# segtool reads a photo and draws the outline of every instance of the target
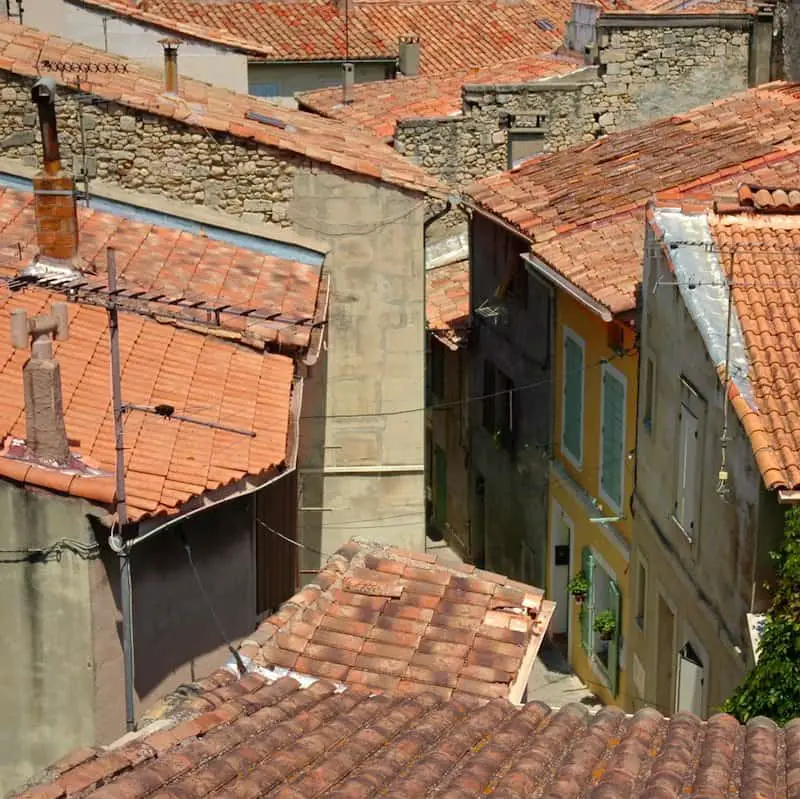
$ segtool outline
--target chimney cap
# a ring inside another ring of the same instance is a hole
[[[162,45],[163,48],[167,50],[172,49],[176,49],[182,44],[182,40],[177,38],[167,37],[158,40],[158,43]]]
[[[47,101],[52,104],[55,100],[57,82],[53,78],[47,77],[37,79],[31,90],[31,97],[33,102]]]

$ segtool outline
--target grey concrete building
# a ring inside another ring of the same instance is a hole
[[[705,716],[730,695],[754,662],[748,616],[768,608],[769,595],[764,583],[771,577],[770,551],[776,549],[782,535],[784,503],[792,501],[792,478],[775,462],[782,419],[766,416],[782,367],[777,365],[782,341],[780,319],[768,323],[776,337],[775,349],[762,350],[754,330],[765,321],[737,281],[762,284],[766,274],[753,264],[753,249],[779,252],[769,229],[769,214],[762,214],[760,233],[752,230],[753,203],[717,220],[697,207],[685,212],[677,202],[664,200],[653,208],[647,230],[641,310],[641,347],[632,570],[636,609],[628,638],[637,702],[672,711],[686,709]],[[769,273],[779,277],[786,268],[786,256],[766,255]],[[774,364],[771,379],[756,378],[768,362]],[[739,253],[731,246],[738,229],[744,232]],[[731,256],[738,260],[730,298]],[[789,464],[794,454],[777,456]]]

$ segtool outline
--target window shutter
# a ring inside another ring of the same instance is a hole
[[[583,351],[579,344],[571,338],[565,336],[564,345],[564,391],[563,400],[564,406],[562,440],[564,449],[578,462],[582,462],[582,426],[583,380]]]
[[[592,626],[594,595],[593,575],[594,567],[594,559],[589,547],[584,547],[582,551],[581,562],[583,572],[589,583],[589,590],[588,594],[585,598],[580,610],[581,642],[584,649],[587,653],[592,652]]]
[[[614,502],[617,508],[622,507],[622,494],[624,451],[624,436],[625,410],[624,405],[625,393],[624,384],[610,371],[606,369],[603,373],[603,398],[601,487],[606,496]]]
[[[609,643],[608,656],[608,675],[611,694],[616,697],[618,693],[619,686],[620,656],[622,617],[621,608],[621,593],[616,582],[611,580],[609,584],[609,601],[610,607],[615,614],[616,624],[616,628],[612,639]]]
[[[686,533],[693,538],[695,534],[697,483],[697,460],[698,420],[685,405],[681,407],[680,420],[679,465],[676,504],[676,517]]]

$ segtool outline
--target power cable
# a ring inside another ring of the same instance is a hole
[[[0,557],[0,563],[8,564],[19,563],[44,563],[53,560],[60,562],[63,551],[69,551],[84,560],[90,560],[99,556],[99,545],[95,543],[87,543],[68,538],[63,538],[45,547],[11,548],[0,548],[0,553],[14,555],[19,557]]]
[[[300,549],[311,552],[315,554],[329,559],[333,557],[333,555],[306,545],[281,533],[273,528],[265,522],[257,518],[257,523],[269,532],[288,543]]]
[[[228,650],[234,659],[240,676],[244,675],[247,670],[238,652],[233,646],[224,629],[219,619],[212,603],[206,591],[193,558],[190,546],[187,539],[182,532],[181,536],[184,547],[196,581],[212,619],[222,640],[226,645]]]

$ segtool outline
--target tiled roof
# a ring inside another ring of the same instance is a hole
[[[465,260],[451,264],[426,270],[426,311],[428,328],[440,341],[451,349],[457,349],[463,338],[469,319],[469,261]]]
[[[634,302],[632,287],[641,279],[642,250],[627,237],[639,225],[644,229],[644,205],[656,192],[684,185],[723,180],[792,155],[800,150],[800,85],[774,83],[675,116],[602,138],[593,143],[530,159],[517,168],[485,179],[466,190],[477,208],[486,211],[512,225],[532,241],[532,251],[565,277],[616,313],[632,309]],[[601,244],[603,249],[586,249]]]
[[[453,569],[439,563],[434,555],[413,553],[352,540],[332,557],[311,583],[259,626],[251,640],[243,643],[240,652],[259,665],[289,668],[301,673],[408,695],[429,692],[448,697],[455,692],[487,697],[520,697],[555,605],[542,599],[543,591],[470,566]]]
[[[755,718],[743,727],[732,716],[716,715],[704,722],[686,711],[667,719],[651,708],[630,716],[608,707],[593,715],[581,704],[569,704],[555,711],[536,701],[519,709],[502,700],[479,700],[465,696],[447,701],[430,694],[413,697],[385,694],[353,686],[339,693],[334,684],[321,680],[305,688],[289,676],[271,682],[253,672],[238,680],[229,672],[219,671],[194,686],[197,695],[179,700],[161,728],[106,749],[82,749],[67,756],[46,771],[38,785],[22,795],[27,799],[85,799],[212,796],[305,799],[312,797],[418,799],[435,796],[457,799],[543,797],[547,799],[674,799],[680,797],[796,799],[800,764],[800,719],[780,728],[765,718]]]
[[[148,406],[164,403],[199,420],[221,423],[257,433],[254,438],[135,411],[125,415],[126,492],[131,520],[175,512],[183,502],[246,477],[267,474],[286,460],[294,362],[285,356],[261,354],[239,345],[175,328],[132,314],[120,314],[120,343],[123,399],[127,403]],[[12,349],[9,313],[16,308],[24,308],[30,316],[45,312],[57,297],[35,288],[15,295],[0,288],[0,439],[4,439],[4,454],[0,456],[0,477],[109,505],[115,497],[113,473],[115,457],[106,310],[71,303],[69,340],[55,343],[55,356],[60,364],[66,427],[71,449],[99,474],[87,473],[78,460],[71,469],[44,468],[25,459],[25,451],[14,441],[25,437],[22,369],[30,351]]]
[[[171,296],[189,295],[212,301],[221,300],[232,306],[280,314],[280,323],[227,316],[223,319],[226,329],[240,324],[248,336],[265,341],[280,340],[282,345],[307,346],[312,326],[292,323],[314,318],[320,279],[320,268],[257,252],[183,230],[143,222],[80,205],[78,211],[80,229],[78,258],[81,270],[100,275],[105,273],[106,248],[116,249],[120,286],[130,285],[145,290],[156,289]],[[0,235],[5,243],[0,246],[0,276],[15,274],[21,266],[31,263],[38,250],[32,193],[14,190],[0,185]]]
[[[480,67],[554,49],[561,44],[565,26],[571,14],[570,0],[523,0],[519,3],[499,0],[421,0],[406,2],[355,3],[349,15],[349,58],[394,58],[398,51],[398,40],[402,35],[415,34],[421,37],[420,71],[425,75],[469,67]],[[135,13],[142,20],[168,27],[174,21],[205,27],[212,42],[222,29],[237,39],[251,42],[254,48],[264,47],[263,57],[268,60],[298,60],[341,59],[345,57],[345,14],[332,2],[208,2],[204,0],[145,0]],[[118,11],[124,0],[94,0],[94,4]]]
[[[384,137],[393,137],[397,121],[406,119],[443,117],[459,113],[462,108],[462,87],[466,85],[507,84],[522,83],[571,72],[584,64],[572,57],[543,55],[527,57],[489,67],[467,70],[462,69],[437,75],[356,84],[352,90],[352,102],[346,105],[342,101],[342,88],[330,88],[297,94],[301,106],[321,114],[354,123]]]
[[[44,61],[114,62],[126,65],[126,72],[89,72],[81,76],[81,90],[134,109],[173,119],[180,123],[223,133],[302,156],[411,190],[447,193],[435,180],[378,139],[343,123],[316,115],[280,107],[262,100],[182,77],[180,81],[180,97],[164,94],[163,77],[157,72],[127,59],[7,21],[0,21],[0,68],[25,77],[48,75],[61,84],[74,87],[74,82],[62,72],[43,69]],[[246,119],[249,110],[273,120],[278,124],[268,124]]]

